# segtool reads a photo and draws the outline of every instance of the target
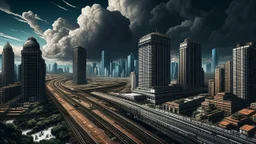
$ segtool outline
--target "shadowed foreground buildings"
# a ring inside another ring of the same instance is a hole
[[[8,43],[4,46],[2,54],[2,83],[3,86],[6,86],[13,83],[14,81],[14,53],[12,48],[10,44]]]
[[[23,46],[23,50],[21,52],[22,57],[21,70],[21,82],[22,94],[24,102],[29,102],[42,101],[46,99],[45,90],[45,85],[46,67],[44,59],[42,57],[42,52],[41,52],[39,44],[35,38],[31,37],[26,40]]]
[[[250,42],[244,45],[238,44],[237,43],[237,47],[233,50],[233,93],[239,97],[246,100],[247,105],[256,100],[256,73],[256,47],[255,42]]]
[[[73,83],[78,84],[86,84],[86,57],[87,59],[86,53],[86,49],[82,47],[78,46],[80,47],[77,47],[73,48]]]

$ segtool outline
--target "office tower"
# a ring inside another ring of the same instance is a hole
[[[134,71],[134,55],[131,53],[132,54],[128,55],[127,60],[127,73],[129,74]]]
[[[54,63],[53,66],[53,70],[52,71],[53,73],[57,73],[58,71],[58,67],[57,63]]]
[[[112,75],[112,73],[114,66],[113,68],[113,64],[114,63],[110,62],[109,74]]]
[[[93,63],[92,66],[93,72],[96,67],[96,63]]]
[[[137,82],[136,73],[135,72],[131,72],[130,76],[131,80],[131,90],[132,90],[136,89],[137,85],[137,84],[136,80]]]
[[[225,92],[229,92],[232,93],[233,91],[233,65],[232,61],[227,61],[225,64]]]
[[[69,67],[67,67],[67,73],[70,73]]]
[[[126,64],[125,65],[126,61],[122,59],[121,59],[120,58],[119,63],[120,77],[124,77],[125,72],[125,68]]]
[[[171,80],[177,80],[178,76],[178,63],[176,62],[171,62]]]
[[[206,71],[204,72],[209,73],[211,72],[211,63],[207,63],[209,64],[206,64]]]
[[[178,83],[182,85],[185,88],[194,88],[203,86],[203,79],[202,66],[202,62],[201,45],[198,43],[193,40],[195,39],[190,38],[186,38],[183,43],[180,44],[180,48],[179,67],[179,74]]]
[[[215,69],[218,64],[218,58],[217,49],[215,48],[213,49],[212,50],[212,59],[211,68],[211,72],[214,73]]]
[[[142,37],[139,41],[139,88],[144,89],[149,89],[153,87],[169,86],[170,80],[170,39],[169,37],[159,33],[152,33]]]
[[[108,61],[107,52],[104,51],[104,49],[101,53],[101,64],[100,69],[101,73],[100,71],[101,76],[104,76],[105,72],[104,69],[105,71],[105,66],[108,70],[108,63],[109,65]]]
[[[121,75],[120,71],[120,67],[117,63],[115,69],[115,77],[120,77],[120,73]]]
[[[24,44],[21,53],[22,57],[21,70],[21,80],[22,94],[24,102],[31,102],[42,101],[46,99],[45,90],[45,85],[46,67],[44,59],[42,57],[42,53],[40,49],[40,46],[36,39],[30,36]]]
[[[92,65],[91,64],[87,64],[86,67],[87,67],[86,71],[87,69],[86,73],[90,75],[94,73],[93,72]]]
[[[208,90],[209,96],[215,96],[215,80],[213,79],[209,79],[208,82]]]
[[[225,67],[220,67],[222,66],[218,67],[215,69],[215,94],[222,92],[226,91],[225,90]]]
[[[50,74],[51,70],[51,64],[49,64],[48,71]]]
[[[86,60],[87,56],[86,53],[86,49],[82,47],[78,46],[80,47],[75,47],[73,50],[73,83],[78,84],[86,84]]]
[[[12,47],[8,42],[4,47],[3,49],[2,56],[2,71],[3,79],[2,77],[3,83],[2,81],[3,86],[6,86],[13,83],[14,81],[14,53]]]
[[[18,81],[21,81],[21,64],[19,64],[18,67]]]
[[[256,100],[256,84],[255,86],[256,78],[256,46],[255,42],[250,42],[243,45],[239,44],[237,44],[236,48],[233,49],[233,93],[239,97],[243,99],[245,99],[247,105],[251,104],[249,103]]]

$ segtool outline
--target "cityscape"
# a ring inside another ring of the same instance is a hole
[[[71,0],[34,1],[30,0],[18,1],[8,0],[0,0],[0,16],[4,19],[0,27],[0,48],[2,52],[0,56],[0,144],[256,144],[256,20],[252,17],[256,15],[256,1],[252,0],[207,1],[199,0],[100,0],[93,1]]]

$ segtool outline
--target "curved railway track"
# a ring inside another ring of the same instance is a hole
[[[122,116],[110,110],[106,107],[103,105],[92,100],[86,97],[93,97],[89,94],[81,91],[77,92],[76,91],[76,95],[82,100],[91,104],[96,108],[106,115],[110,117],[120,125],[132,134],[141,140],[143,143],[148,144],[161,144],[165,143],[164,141],[159,138],[155,136],[151,133],[139,126],[132,122],[128,120]],[[73,93],[73,91],[66,87],[61,84],[67,80],[63,79],[60,82],[61,89],[63,89],[68,92]]]

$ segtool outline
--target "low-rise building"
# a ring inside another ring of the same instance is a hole
[[[240,127],[240,133],[250,137],[254,136],[254,135],[256,128],[255,126],[249,125],[245,124],[247,125],[242,125],[244,126]]]
[[[219,126],[225,128],[223,124],[227,123],[225,124],[228,125],[232,125],[227,128],[230,128],[238,130],[241,126],[242,126],[246,124],[252,124],[252,122],[250,118],[248,117],[246,117],[238,113],[237,113],[233,115],[225,118],[224,120],[219,123]]]
[[[176,100],[169,102],[165,102],[163,105],[163,109],[167,111],[170,111],[175,113],[179,113],[183,114],[194,110],[199,106],[200,106],[201,102],[203,102],[206,96],[205,94],[202,94],[200,95],[187,98],[184,98]]]
[[[17,83],[10,85],[0,88],[0,103],[4,103],[9,101],[18,96],[21,95],[21,87],[20,83]]]
[[[201,106],[205,108],[207,108],[211,105],[214,105],[217,109],[222,110],[223,110],[225,115],[230,115],[239,110],[240,110],[245,107],[245,101],[239,98],[231,93],[217,93],[216,96],[212,97],[210,97],[206,98],[204,102],[202,102]]]
[[[248,117],[249,116],[251,116],[256,113],[256,111],[251,109],[245,108],[237,112],[240,114]]]

